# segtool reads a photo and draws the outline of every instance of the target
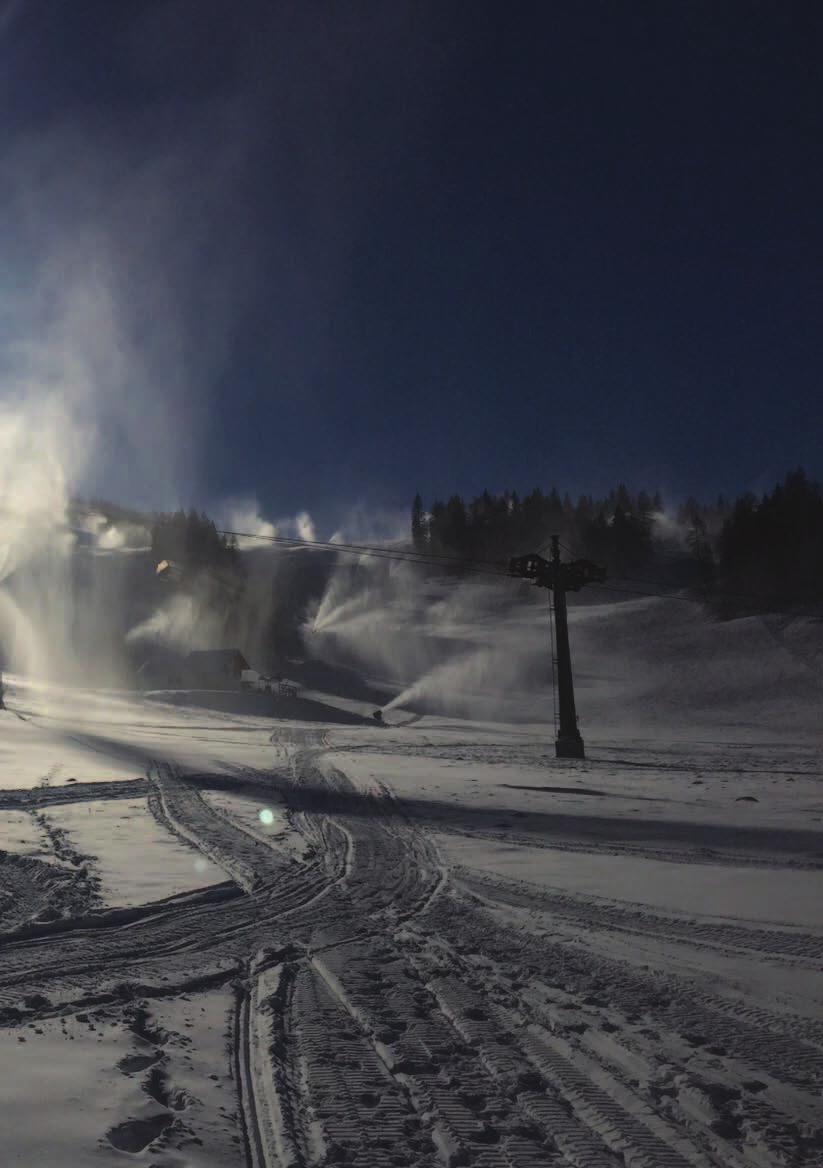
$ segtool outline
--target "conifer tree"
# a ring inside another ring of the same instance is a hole
[[[411,516],[411,532],[413,547],[418,551],[426,551],[428,542],[424,514],[422,498],[418,492],[415,496],[412,507]]]

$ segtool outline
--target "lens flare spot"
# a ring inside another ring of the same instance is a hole
[[[268,808],[262,808],[259,813],[259,821],[265,826],[271,826],[274,822],[274,813]]]

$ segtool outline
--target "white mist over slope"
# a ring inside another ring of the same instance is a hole
[[[548,668],[548,621],[541,625],[547,641],[542,642],[538,630],[547,614],[531,590],[523,602],[523,591],[514,581],[486,579],[479,577],[430,579],[418,565],[363,557],[354,563],[340,560],[321,600],[303,627],[308,651],[326,661],[357,668],[373,680],[385,682],[397,692],[386,708],[405,706],[490,717],[511,709],[514,689],[544,682]]]
[[[175,594],[154,610],[152,614],[132,627],[126,635],[126,642],[131,645],[156,644],[181,651],[220,647],[222,622],[209,608],[207,597],[194,593]]]
[[[237,545],[240,550],[257,550],[267,541],[277,537],[312,542],[317,540],[315,523],[308,511],[302,510],[293,516],[272,520],[264,517],[258,499],[251,497],[222,500],[216,509],[217,518],[221,527],[236,534]]]
[[[823,622],[801,617],[753,616],[720,622],[704,607],[680,597],[613,601],[602,591],[592,588],[569,598],[570,636],[578,713],[582,730],[627,735],[656,725],[694,734],[721,724],[749,731],[778,725],[788,732],[810,733],[823,692]],[[385,708],[502,721],[551,720],[553,702],[548,593],[510,580],[490,580],[480,577],[430,579],[414,565],[365,559],[357,564],[339,562],[321,599],[303,628],[308,651],[329,663],[354,668],[384,686],[389,699]]]
[[[105,676],[117,675],[117,636],[126,602],[114,582],[126,569],[116,568],[104,585],[76,563],[76,535],[69,528],[69,500],[96,492],[137,505],[172,506],[196,492],[211,385],[225,364],[236,323],[254,283],[249,249],[236,250],[237,232],[214,231],[227,217],[248,140],[237,103],[226,100],[157,133],[138,123],[133,139],[112,135],[101,125],[78,127],[69,120],[10,144],[0,158],[7,286],[0,303],[0,587],[4,587],[0,636],[9,666],[54,677],[99,666]],[[145,533],[133,524],[108,524],[93,531],[96,552],[109,554],[146,545]]]

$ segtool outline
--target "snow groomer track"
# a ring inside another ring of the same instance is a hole
[[[122,1016],[144,1044],[164,1042],[147,1020],[167,999],[228,987],[234,1002],[228,1054],[236,1097],[236,1160],[257,1168],[333,1165],[499,1168],[694,1168],[710,1166],[822,1166],[823,1021],[758,999],[754,970],[775,965],[801,986],[823,976],[823,935],[795,927],[695,921],[598,897],[570,894],[448,863],[438,842],[449,824],[394,796],[384,784],[357,785],[327,758],[322,733],[293,729],[279,743],[282,765],[270,772],[243,768],[224,775],[186,773],[163,763],[150,768],[146,783],[66,787],[65,800],[145,797],[155,820],[223,869],[229,881],[148,904],[112,910],[87,899],[85,914],[24,924],[0,937],[0,1020],[9,1030],[101,1009]],[[173,1097],[158,1070],[145,1084],[153,1112],[107,1133],[112,1164],[137,1153],[148,1163],[175,1165],[223,1162],[193,1157],[174,1135],[187,1102]],[[279,849],[211,795],[234,790],[281,802],[301,849]],[[51,806],[62,797],[53,789],[0,793],[2,807]],[[609,843],[567,828],[567,846],[609,852]],[[16,887],[25,896],[27,876],[19,863]],[[763,867],[780,863],[772,850]],[[754,847],[744,862],[758,865]]]

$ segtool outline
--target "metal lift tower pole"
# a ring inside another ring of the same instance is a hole
[[[552,560],[548,561],[536,553],[514,558],[510,562],[509,569],[510,575],[532,580],[536,585],[553,591],[553,598],[557,643],[559,726],[556,742],[556,756],[563,758],[585,758],[584,744],[577,725],[567,619],[566,591],[578,591],[585,584],[605,581],[606,573],[603,567],[585,559],[563,564],[560,559],[559,537],[552,536]]]
[[[556,636],[558,691],[559,727],[556,743],[556,756],[566,758],[585,758],[584,743],[578,728],[575,703],[567,618],[566,592],[561,571],[559,540],[557,536],[552,536],[552,563],[555,581],[553,592],[553,600]]]

